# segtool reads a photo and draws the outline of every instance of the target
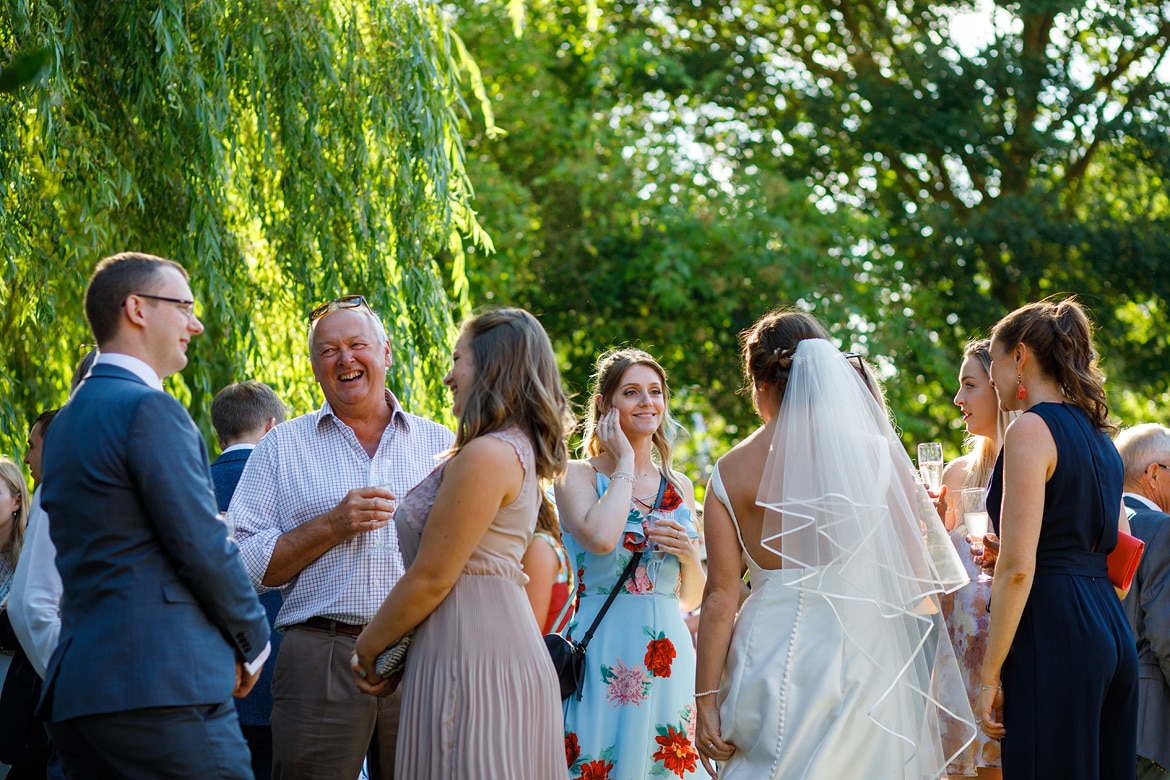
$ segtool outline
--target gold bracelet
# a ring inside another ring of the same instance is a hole
[[[720,689],[714,689],[703,692],[694,694],[696,699],[710,695],[718,693]]]

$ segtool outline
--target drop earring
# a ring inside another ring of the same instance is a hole
[[[1017,388],[1016,396],[1018,400],[1025,400],[1027,393],[1026,387],[1022,383],[1022,375],[1018,375]]]

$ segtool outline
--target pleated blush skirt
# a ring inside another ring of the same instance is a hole
[[[561,780],[568,778],[564,744],[562,707],[555,673],[523,588],[505,576],[463,574],[438,609],[419,627],[409,652],[402,687],[403,699],[397,749],[396,777],[400,780],[451,780],[455,778],[522,778]]]

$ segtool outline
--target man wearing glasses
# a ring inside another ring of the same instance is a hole
[[[396,502],[427,475],[454,440],[445,427],[407,412],[385,385],[392,354],[384,326],[362,296],[349,296],[321,305],[311,313],[308,342],[311,365],[325,399],[320,409],[278,426],[260,441],[247,463],[229,509],[248,573],[259,590],[280,588],[284,602],[275,624],[284,635],[273,678],[272,725],[274,778],[356,778],[368,753],[371,779],[393,777],[399,695],[377,699],[358,692],[348,665],[357,636],[404,572],[392,519]]]
[[[1123,604],[1135,637],[1139,661],[1139,723],[1137,753],[1137,779],[1170,778],[1170,675],[1170,516],[1165,512],[1170,506],[1170,427],[1146,423],[1119,432],[1115,442],[1124,464],[1124,485],[1123,502],[1133,534],[1144,541],[1146,546],[1130,590]]]
[[[86,314],[101,353],[87,378],[53,420],[44,440],[42,505],[52,519],[49,529],[63,586],[60,635],[46,673],[41,711],[67,776],[205,778],[213,765],[221,778],[250,778],[249,756],[230,697],[247,695],[269,652],[267,622],[223,523],[219,521],[203,439],[185,409],[162,389],[162,379],[184,368],[189,340],[201,332],[184,269],[175,263],[148,255],[128,253],[104,259],[96,268],[85,294]]]

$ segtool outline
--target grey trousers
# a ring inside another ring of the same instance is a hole
[[[278,780],[356,780],[368,754],[370,780],[391,780],[394,776],[398,723],[401,698],[399,692],[384,698],[372,697],[357,690],[350,667],[356,637],[304,626],[294,626],[287,630],[281,644],[272,680],[273,706],[271,720],[273,747],[273,779]]]

